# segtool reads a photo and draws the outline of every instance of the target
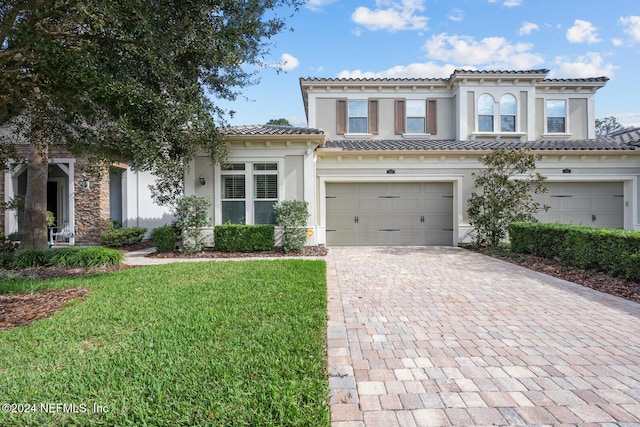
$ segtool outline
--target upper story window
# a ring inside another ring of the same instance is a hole
[[[423,100],[406,100],[406,133],[426,133],[426,102]]]
[[[231,163],[222,165],[221,178],[221,203],[222,223],[229,222],[235,224],[275,224],[274,204],[278,202],[278,163]]]
[[[516,113],[517,109],[516,104],[516,98],[510,94],[506,94],[501,97],[500,102],[500,122],[501,132],[516,132]]]
[[[358,99],[356,100],[338,99],[336,106],[336,134],[340,135],[349,134],[378,134],[378,100],[374,99],[362,100]]]
[[[547,133],[566,133],[566,100],[546,100]]]
[[[394,126],[396,135],[413,134],[424,134],[437,135],[437,99],[423,99],[419,100],[395,99],[395,111]]]
[[[348,133],[368,133],[368,104],[367,100],[350,100],[348,104]]]
[[[494,113],[495,105],[494,98],[488,94],[484,94],[479,97],[478,102],[478,132],[494,132]]]

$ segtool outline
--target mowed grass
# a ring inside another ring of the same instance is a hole
[[[190,263],[155,266],[70,279],[0,283],[0,292],[55,288],[88,287],[91,293],[50,318],[0,333],[0,404],[36,405],[35,412],[14,414],[0,412],[0,425],[209,426],[329,426],[325,353],[326,309],[325,263],[321,261],[276,260],[264,261]]]

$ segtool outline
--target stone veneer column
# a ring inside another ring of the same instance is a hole
[[[89,175],[83,171],[83,167],[88,163],[85,159],[77,159],[75,167],[73,183],[73,190],[75,194],[75,241],[76,245],[99,245],[101,242],[100,233],[108,229],[110,218],[109,179],[108,170],[104,170],[101,177],[97,178]]]

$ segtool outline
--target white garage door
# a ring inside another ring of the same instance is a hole
[[[326,188],[327,226],[327,245],[453,245],[453,183],[328,183]]]
[[[547,212],[540,212],[535,216],[542,222],[582,225],[607,228],[624,228],[623,197],[623,182],[608,182],[588,183],[582,182],[580,183],[544,183],[550,192],[540,195],[536,195],[536,200],[551,207]]]

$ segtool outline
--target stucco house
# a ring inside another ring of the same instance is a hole
[[[470,238],[471,228],[466,214],[468,198],[475,188],[472,173],[480,168],[479,157],[498,147],[530,148],[542,156],[537,168],[547,179],[548,193],[541,198],[552,209],[537,216],[543,221],[640,230],[640,187],[640,132],[636,129],[601,138],[595,135],[595,93],[606,84],[608,78],[548,79],[548,69],[520,71],[475,71],[457,70],[447,78],[394,79],[348,79],[300,78],[300,86],[309,128],[293,128],[263,125],[238,127],[227,130],[228,157],[223,165],[212,165],[205,156],[195,157],[185,180],[187,194],[198,194],[211,198],[213,223],[274,223],[272,204],[285,199],[306,200],[310,206],[308,245],[455,245]]]
[[[300,78],[300,89],[309,127],[302,128],[264,125],[231,127],[223,131],[228,154],[223,165],[213,165],[205,154],[195,156],[185,174],[185,193],[205,196],[213,202],[209,214],[214,223],[275,224],[273,204],[286,199],[307,200],[311,215],[308,222],[308,245],[453,245],[470,239],[471,228],[466,213],[468,199],[475,188],[472,173],[480,168],[478,159],[495,147],[530,148],[542,156],[537,168],[547,179],[548,193],[539,197],[552,209],[537,216],[541,221],[579,224],[640,230],[640,129],[629,129],[600,138],[595,135],[595,94],[606,85],[608,78],[549,79],[547,69],[518,71],[479,71],[457,70],[447,78],[376,79]],[[128,226],[158,227],[171,221],[169,210],[153,204],[147,186],[154,181],[150,174],[133,172],[124,165],[115,165],[100,181],[82,174],[80,161],[62,153],[52,156],[48,192],[57,217],[72,228],[71,244],[91,244],[110,219]],[[24,167],[15,164],[0,179],[0,198],[7,199],[24,191]],[[4,231],[9,233],[18,229],[15,215],[4,215]]]

